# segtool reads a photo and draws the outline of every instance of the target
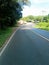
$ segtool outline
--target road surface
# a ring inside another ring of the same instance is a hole
[[[38,31],[41,33],[42,29],[41,31],[40,29],[40,32],[37,28],[37,30],[36,29],[32,28],[32,24],[29,23],[29,24],[22,25],[17,31],[13,37],[4,51],[0,57],[0,65],[49,65],[49,38],[48,41],[46,37],[46,40],[44,36],[44,39],[41,35],[40,37],[41,34],[40,34],[39,36],[37,31]]]

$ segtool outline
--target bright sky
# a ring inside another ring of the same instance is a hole
[[[25,16],[32,15],[36,15],[34,16],[41,15],[47,15],[49,12],[49,0],[30,0],[31,4],[31,6],[29,8],[28,6],[24,6],[23,13],[23,17]]]

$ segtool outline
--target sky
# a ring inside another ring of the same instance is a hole
[[[23,11],[23,17],[30,15],[38,16],[39,15],[45,15],[49,14],[49,0],[30,0],[31,4],[30,6],[24,6]]]

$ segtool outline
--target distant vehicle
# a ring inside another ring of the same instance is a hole
[[[30,20],[28,21],[26,22],[33,22]]]
[[[34,23],[39,23],[39,21],[35,20]]]

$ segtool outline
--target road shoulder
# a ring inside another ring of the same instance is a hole
[[[10,41],[13,37],[18,29],[19,29],[20,25],[16,27],[11,28],[14,30],[12,30],[12,34],[7,38],[5,42],[0,49],[0,56],[1,56],[5,49],[8,45]]]

